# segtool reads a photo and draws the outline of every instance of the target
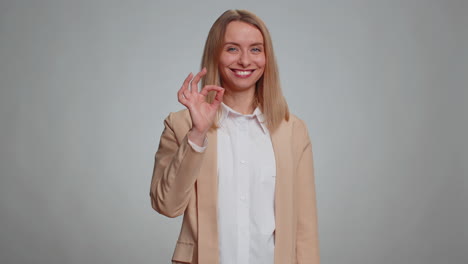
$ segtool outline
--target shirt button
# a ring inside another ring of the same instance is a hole
[[[245,160],[241,160],[240,163],[242,164],[246,164],[246,161]]]

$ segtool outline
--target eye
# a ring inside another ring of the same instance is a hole
[[[234,52],[238,50],[236,47],[228,47],[227,50],[229,52]]]
[[[262,50],[258,47],[254,47],[254,49],[253,47],[251,51],[255,53],[260,53]]]

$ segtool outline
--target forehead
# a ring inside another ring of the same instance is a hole
[[[263,36],[258,28],[250,24],[244,22],[238,21],[234,21],[227,24],[224,40],[226,42],[235,42],[240,44],[257,43],[263,43]]]

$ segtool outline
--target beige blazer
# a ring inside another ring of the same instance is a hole
[[[188,143],[187,133],[191,127],[191,121],[188,109],[170,114],[164,121],[165,126],[155,158],[155,162],[150,191],[152,207],[158,212],[169,217],[184,215],[180,233],[172,259],[173,263],[219,264],[217,218],[217,176],[217,133],[215,129],[208,131],[208,148],[202,153],[195,152]],[[275,250],[274,254],[275,264],[319,264],[319,250],[315,188],[312,149],[307,129],[303,121],[292,114],[289,121],[284,121],[271,136],[276,162],[275,213]]]

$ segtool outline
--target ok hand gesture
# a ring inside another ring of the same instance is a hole
[[[213,124],[216,116],[216,113],[223,99],[224,89],[221,87],[214,85],[206,85],[199,93],[198,88],[198,84],[200,80],[206,73],[206,68],[202,68],[204,69],[200,72],[192,79],[193,74],[191,73],[188,75],[178,93],[178,101],[188,108],[192,121],[192,128],[189,134],[189,139],[199,146],[203,144],[206,134]],[[206,98],[210,91],[216,91],[216,96],[212,103],[207,103]],[[191,80],[191,90],[187,89]]]

